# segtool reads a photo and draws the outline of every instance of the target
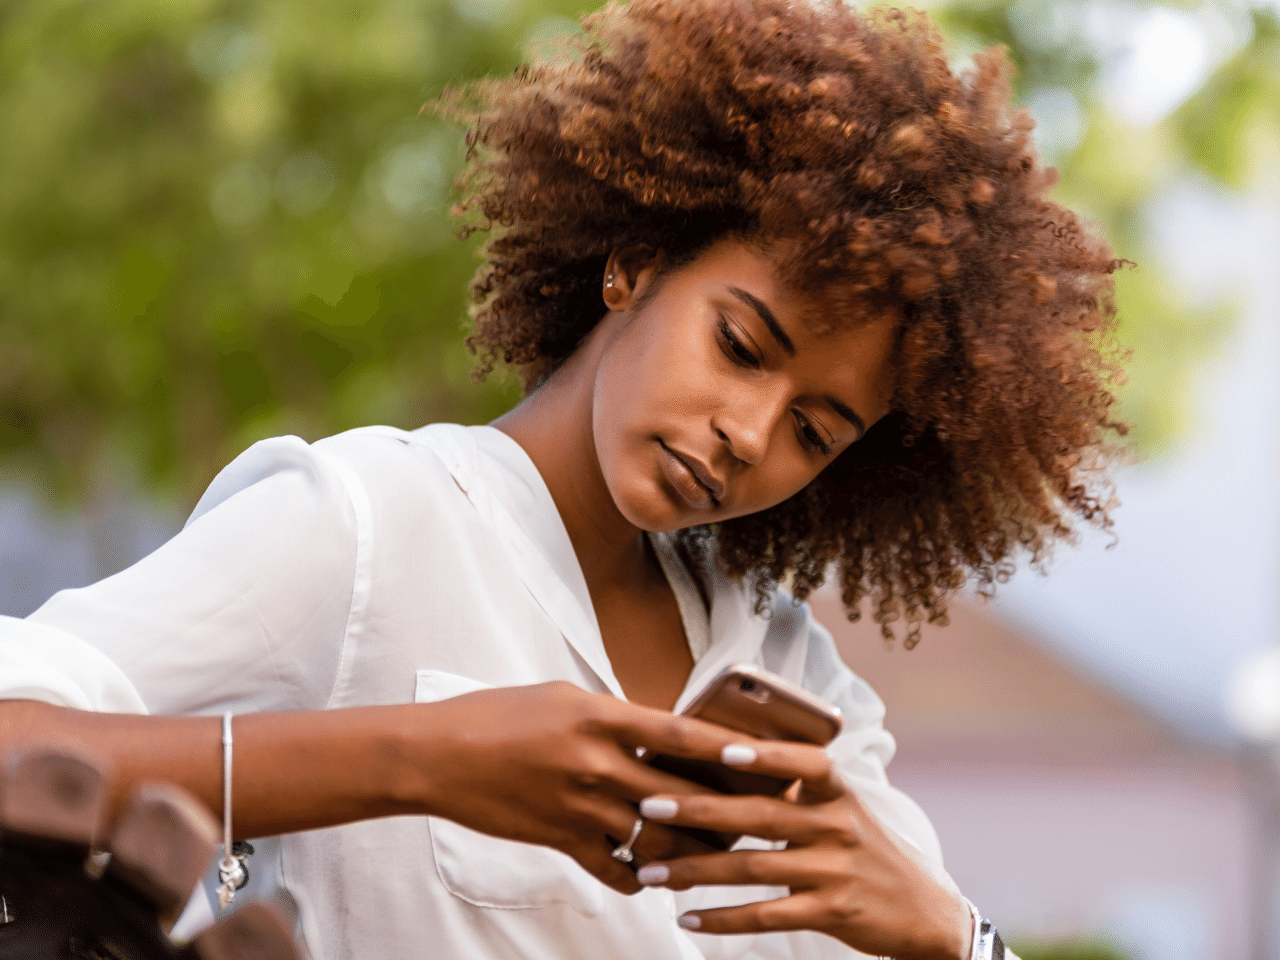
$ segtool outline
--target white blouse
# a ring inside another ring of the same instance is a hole
[[[28,698],[88,710],[164,714],[309,710],[438,700],[480,688],[561,680],[624,698],[606,654],[583,575],[550,493],[522,447],[495,428],[443,425],[408,432],[379,427],[356,430],[309,445],[294,436],[257,443],[216,476],[180,535],[132,567],[91,587],[60,592],[27,619],[0,618],[0,698]],[[811,932],[720,937],[683,931],[674,920],[683,911],[783,895],[778,888],[700,888],[683,893],[651,888],[628,898],[605,887],[559,851],[493,838],[435,817],[393,817],[268,839],[250,861],[256,890],[277,889],[295,907],[302,939],[314,960],[521,958],[525,960],[733,960],[744,957],[809,960],[860,956],[836,940]],[[829,748],[869,808],[892,829],[940,864],[937,838],[920,808],[886,782],[894,741],[882,727],[883,705],[870,688],[841,663],[829,633],[779,591],[769,618],[755,615],[751,589],[712,571],[709,612],[666,536],[653,543],[675,593],[696,663],[676,708],[680,710],[723,666],[742,661],[760,663],[840,706],[847,726]]]

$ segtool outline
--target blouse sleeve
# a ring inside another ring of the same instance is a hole
[[[320,709],[329,701],[349,627],[362,540],[367,538],[346,469],[294,436],[258,442],[217,475],[180,534],[132,567],[86,588],[59,592],[27,619],[0,618],[0,698],[27,698],[84,709],[172,714]]]

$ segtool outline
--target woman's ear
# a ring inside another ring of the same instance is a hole
[[[607,307],[613,311],[624,312],[633,305],[654,277],[661,259],[661,253],[643,245],[615,248],[608,258],[603,284],[602,297]]]

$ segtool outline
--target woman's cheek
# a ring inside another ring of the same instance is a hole
[[[805,457],[805,461],[797,460],[783,468],[772,471],[770,475],[758,478],[760,482],[754,493],[754,507],[746,512],[754,513],[773,507],[787,500],[803,489],[821,472],[812,468]]]

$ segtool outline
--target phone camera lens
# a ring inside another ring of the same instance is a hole
[[[748,693],[754,691],[756,687],[756,682],[752,679],[743,679],[740,683],[740,690]]]

